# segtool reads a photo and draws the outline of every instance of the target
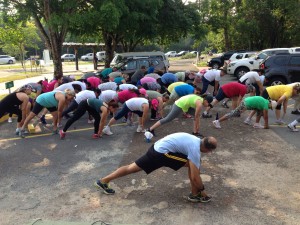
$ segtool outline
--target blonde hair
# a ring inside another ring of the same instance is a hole
[[[68,89],[67,88],[64,92],[68,95],[75,97],[76,94],[74,90]]]

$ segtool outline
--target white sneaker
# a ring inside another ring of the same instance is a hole
[[[263,129],[265,127],[263,126],[259,123],[255,123],[253,126],[253,128],[259,129]]]
[[[111,131],[109,126],[105,126],[102,132],[107,135],[113,135],[113,133]]]
[[[295,127],[297,126],[293,126],[290,124],[289,123],[287,127],[293,132],[298,132],[299,130]]]
[[[280,125],[284,125],[285,123],[283,120],[279,119],[280,120],[276,120],[275,123],[275,124]]]
[[[90,124],[94,123],[95,120],[94,119],[92,120],[88,119],[88,124]]]
[[[62,127],[62,124],[60,123],[58,124],[57,125],[58,128]]]
[[[11,117],[8,118],[8,123],[12,123],[13,122]]]
[[[142,128],[139,124],[138,127],[136,131],[136,132],[141,133],[142,132],[146,132],[146,129],[142,129]]]
[[[253,125],[253,123],[251,119],[247,118],[248,119],[244,120],[244,123],[248,125]]]
[[[215,127],[215,128],[220,129],[221,129],[221,128],[219,120],[215,120],[212,122]]]
[[[15,134],[18,135],[19,135],[19,133],[21,130],[21,128],[16,128],[16,130]]]

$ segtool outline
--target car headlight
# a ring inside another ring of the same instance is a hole
[[[231,63],[227,66],[230,67],[231,67],[235,65],[235,63]]]

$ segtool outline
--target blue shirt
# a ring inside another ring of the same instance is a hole
[[[200,169],[200,161],[201,157],[200,146],[201,140],[195,136],[187,133],[179,132],[181,133],[174,133],[167,136],[155,142],[154,146],[154,150],[158,152],[163,154],[171,152],[174,153],[180,153],[186,155],[189,160],[199,169]]]
[[[58,105],[58,101],[55,97],[55,93],[57,93],[61,91],[54,91],[50,92],[44,93],[38,96],[36,100],[37,103],[46,108],[48,108],[57,107]],[[61,93],[65,94],[66,93],[62,92]]]
[[[180,85],[175,87],[174,89],[178,96],[181,97],[186,95],[193,94],[194,92],[194,87],[190,85],[186,84],[188,85]]]
[[[161,80],[164,84],[170,84],[178,81],[178,79],[176,75],[172,73],[166,73],[162,75]]]

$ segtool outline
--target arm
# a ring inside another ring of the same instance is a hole
[[[264,88],[263,87],[263,83],[262,85],[261,81],[258,81],[256,82],[258,86],[260,91],[260,95],[262,95]]]
[[[102,113],[101,114],[101,119],[99,125],[98,135],[101,137],[102,137],[102,131],[105,125],[109,111],[105,106],[101,106],[101,108],[100,108]]]
[[[242,94],[241,96],[240,94],[237,100],[237,106],[240,105],[241,102],[243,98]]]
[[[264,125],[264,129],[269,129],[268,122],[268,110],[263,110]]]
[[[21,99],[20,99],[22,102],[21,106],[20,107],[20,108],[22,112],[22,119],[20,123],[21,127],[22,126],[26,118],[26,113],[27,105],[29,101],[29,97],[25,94],[23,94],[26,95],[26,96],[24,96],[22,95]]]
[[[191,185],[192,193],[193,195],[197,195],[197,194],[201,193],[201,195],[205,196],[207,195],[203,192],[204,186],[202,180],[200,176],[200,171],[190,160],[188,161],[189,177]]]
[[[159,103],[158,107],[158,111],[161,117],[163,117],[163,111],[164,113],[163,108],[164,104],[162,98],[163,97],[158,97],[157,99]]]
[[[282,118],[284,118],[284,116],[285,116],[288,104],[288,99],[285,99],[283,103],[283,113]]]
[[[194,122],[194,133],[198,133],[200,129],[200,115],[202,107],[202,104],[200,100],[197,100],[196,103],[195,115]]]
[[[57,117],[58,117],[57,120],[57,124],[60,124],[63,110],[65,105],[65,95],[61,93],[56,93],[56,99],[58,100],[58,104],[57,111],[58,112]]]
[[[145,102],[142,107],[143,109],[142,121],[141,122],[142,129],[144,129],[144,125],[147,117],[148,116],[149,104],[145,104]]]
[[[216,95],[218,91],[219,83],[219,81],[215,81],[214,92],[213,94]]]

